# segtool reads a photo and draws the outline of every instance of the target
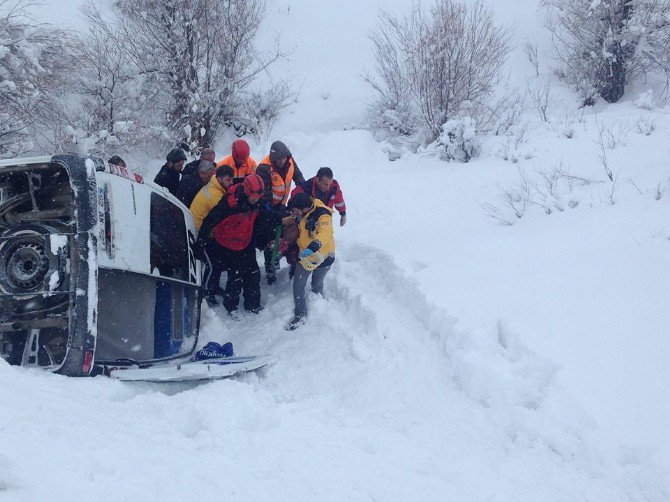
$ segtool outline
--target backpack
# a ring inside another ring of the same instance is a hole
[[[223,247],[235,251],[241,251],[248,247],[252,240],[255,222],[260,210],[256,207],[250,207],[247,211],[235,213],[223,219],[214,229],[214,237],[217,243]],[[239,203],[235,197],[234,192],[229,195],[228,201],[232,208]]]

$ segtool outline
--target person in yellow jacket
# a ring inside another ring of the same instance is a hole
[[[207,184],[198,192],[189,208],[193,216],[195,228],[199,230],[204,219],[209,213],[221,200],[233,182],[233,172],[231,167],[225,165],[217,168],[215,173]],[[219,284],[222,271],[222,265],[219,256],[219,246],[212,241],[207,241],[203,250],[204,261],[203,286],[207,292],[205,298],[209,305],[213,306],[219,303],[215,295],[222,292]]]
[[[199,191],[193,200],[189,208],[193,216],[196,230],[199,230],[202,222],[212,208],[217,205],[226,192],[227,188],[233,183],[233,171],[229,166],[225,166],[218,167],[208,183]]]
[[[332,220],[332,214],[333,210],[329,208],[318,199],[313,199],[305,192],[294,195],[287,206],[299,220],[298,224],[299,234],[297,242],[299,249],[299,259],[293,279],[293,292],[295,308],[293,318],[285,328],[289,330],[294,330],[302,324],[307,312],[305,288],[310,274],[312,275],[311,284],[312,291],[318,294],[323,294],[324,279],[335,259],[335,244]]]

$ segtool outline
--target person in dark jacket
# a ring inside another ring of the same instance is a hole
[[[291,182],[304,183],[305,179],[287,146],[280,141],[274,141],[271,146],[270,153],[259,164],[256,172],[263,180],[265,184],[264,199],[270,209],[282,217],[288,214],[286,207],[291,190]],[[268,225],[263,225],[269,234],[266,238],[271,243],[264,250],[266,276],[268,285],[276,282],[276,272],[277,266],[272,259],[272,240],[275,236],[276,229]]]
[[[216,166],[212,161],[201,160],[197,172],[193,174],[184,176],[182,171],[182,178],[178,187],[176,197],[187,207],[189,207],[198,193],[210,180],[216,170]]]
[[[186,159],[186,155],[184,151],[176,147],[175,149],[171,150],[166,157],[166,162],[161,168],[153,181],[158,185],[167,188],[172,195],[176,195],[180,180],[180,174],[184,166]]]
[[[215,156],[216,158],[215,150],[211,148],[203,148],[200,155],[199,159],[192,161],[185,165],[182,173],[182,177],[187,175],[196,174],[202,161],[215,162]]]

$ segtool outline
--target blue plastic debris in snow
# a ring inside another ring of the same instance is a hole
[[[232,343],[228,342],[222,345],[215,342],[209,342],[191,358],[194,361],[198,361],[215,358],[232,357],[234,353]]]

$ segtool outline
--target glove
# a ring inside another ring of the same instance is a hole
[[[301,260],[313,254],[315,252],[308,248],[300,252],[299,257]]]
[[[347,219],[345,214],[342,214],[340,220],[340,225],[341,227],[345,225],[346,223],[346,219]]]
[[[307,247],[307,249],[311,250],[312,252],[316,252],[320,250],[322,246],[321,241],[317,239],[313,239]]]
[[[310,272],[314,270],[323,263],[325,259],[323,255],[319,252],[314,252],[301,259],[299,262],[304,269]]]

